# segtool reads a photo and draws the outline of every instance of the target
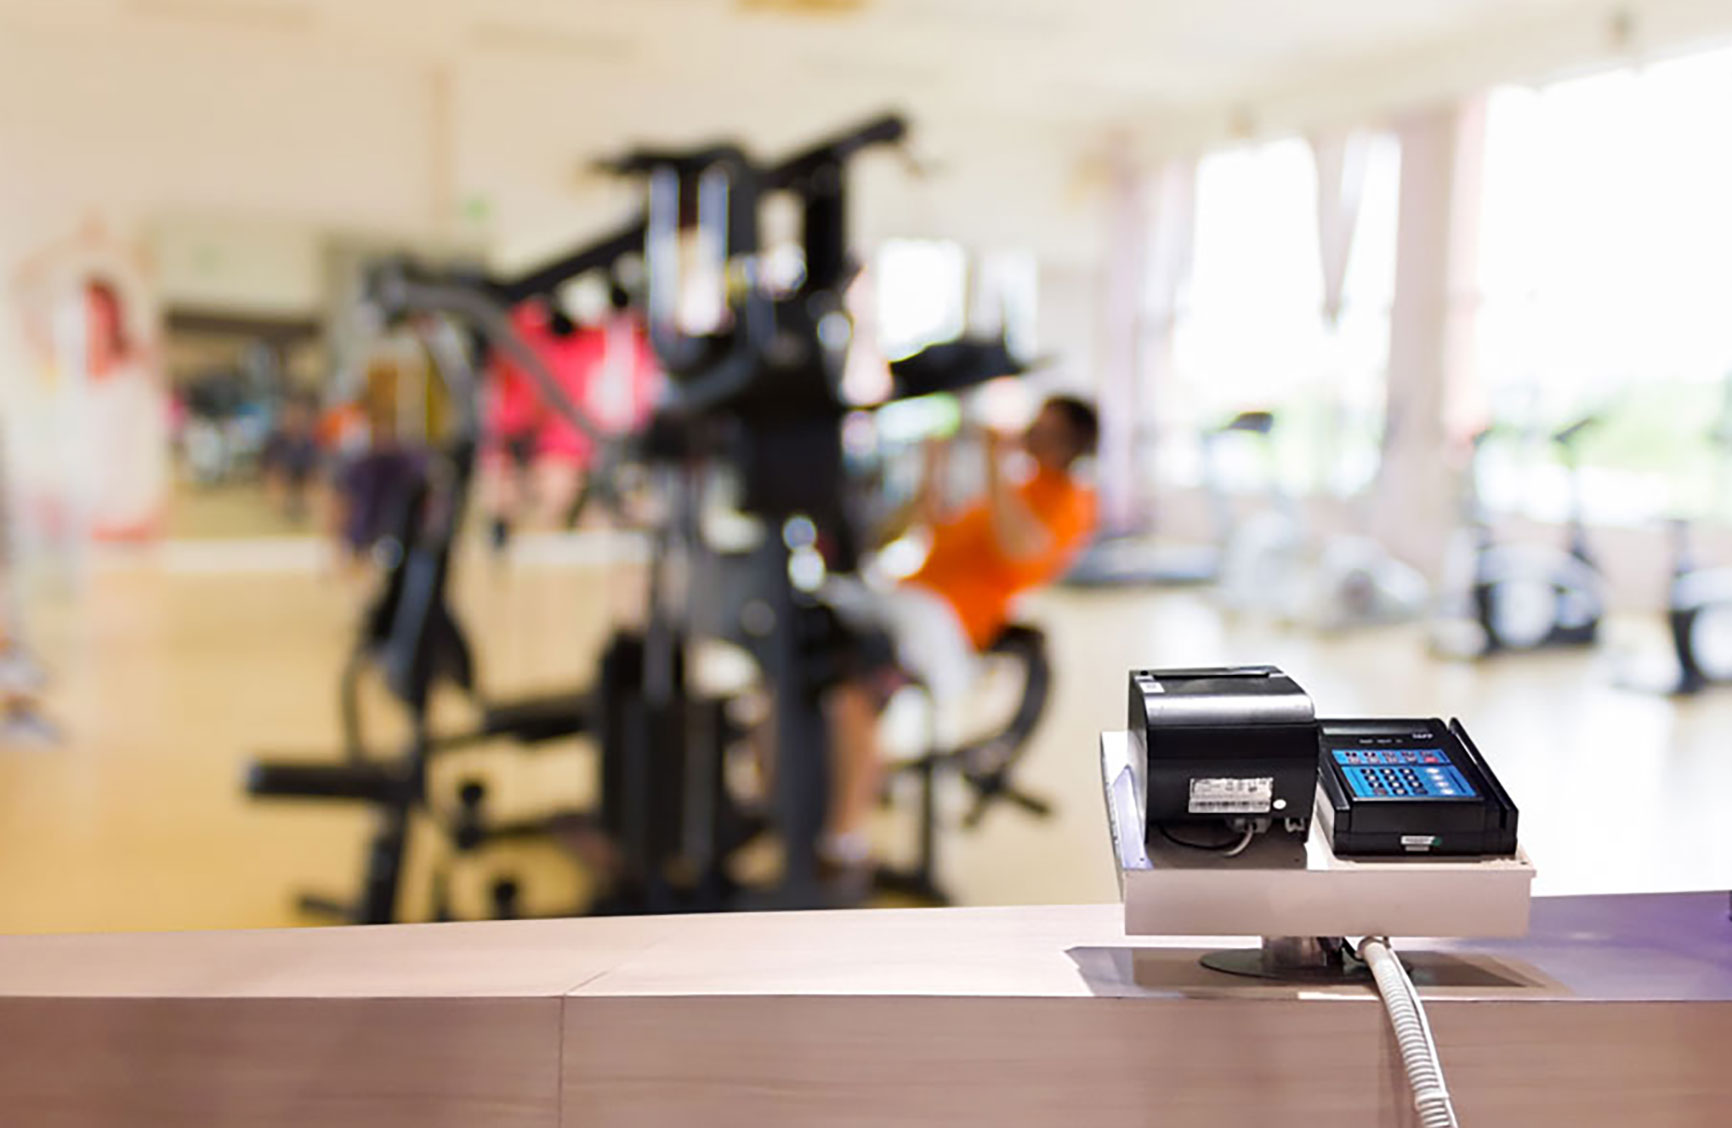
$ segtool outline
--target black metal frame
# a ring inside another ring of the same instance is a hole
[[[1732,684],[1732,677],[1713,672],[1706,668],[1697,652],[1695,630],[1701,616],[1715,607],[1727,607],[1729,600],[1714,597],[1687,599],[1685,594],[1692,580],[1720,570],[1702,568],[1696,564],[1690,541],[1690,522],[1684,518],[1672,522],[1674,551],[1672,570],[1668,585],[1667,624],[1680,676],[1669,691],[1678,696],[1690,696],[1716,686]]]
[[[453,548],[467,503],[474,471],[477,424],[474,410],[471,362],[434,333],[428,336],[435,367],[461,403],[460,423],[439,467],[400,498],[396,527],[384,556],[389,560],[378,594],[363,613],[360,633],[339,678],[339,703],[343,732],[343,763],[326,764],[260,759],[249,765],[245,788],[254,797],[358,801],[376,808],[376,824],[369,843],[360,894],[353,903],[313,894],[299,898],[303,910],[356,923],[375,924],[396,921],[410,822],[417,809],[430,809],[426,773],[433,753],[504,736],[532,744],[582,731],[588,724],[585,706],[574,698],[540,698],[509,702],[483,712],[483,723],[478,731],[439,738],[430,733],[428,711],[433,691],[443,683],[474,693],[473,657],[466,636],[447,600]],[[368,669],[376,669],[407,715],[411,734],[392,760],[369,759],[361,721],[360,680]]]
[[[961,825],[974,830],[996,802],[1009,802],[1036,818],[1048,818],[1053,811],[1049,801],[1016,785],[1014,773],[1046,710],[1050,698],[1052,674],[1045,633],[1028,623],[1007,626],[986,650],[986,655],[1015,658],[1024,668],[1024,688],[1016,711],[1003,728],[988,736],[953,749],[935,750],[898,768],[898,774],[915,777],[919,788],[919,825],[916,857],[909,867],[879,866],[872,877],[875,890],[907,897],[932,905],[947,905],[953,900],[940,884],[937,871],[940,824],[936,793],[941,777],[955,772],[973,792],[973,799]]]
[[[1715,593],[1691,593],[1691,586],[1712,574],[1732,573],[1732,569],[1705,568],[1697,563],[1691,542],[1692,522],[1684,517],[1672,522],[1673,542],[1673,560],[1667,595],[1667,622],[1680,675],[1671,690],[1674,695],[1689,696],[1719,685],[1732,684],[1732,676],[1706,669],[1697,651],[1695,630],[1700,617],[1711,609],[1732,604],[1732,600]],[[1723,381],[1721,407],[1714,425],[1705,436],[1719,458],[1719,466],[1724,469],[1726,456],[1732,452],[1732,372]]]
[[[435,816],[457,854],[506,837],[549,834],[556,818],[585,818],[617,846],[619,863],[597,912],[657,912],[749,907],[818,907],[829,902],[816,847],[829,799],[828,733],[820,698],[829,685],[822,656],[824,609],[791,582],[784,523],[806,517],[819,531],[833,571],[854,569],[854,537],[843,505],[839,381],[843,348],[823,328],[853,271],[846,249],[845,163],[866,147],[901,140],[906,126],[889,115],[764,170],[727,145],[686,153],[644,152],[619,163],[660,183],[660,203],[637,222],[582,250],[509,281],[445,278],[400,260],[379,264],[369,282],[370,297],[391,316],[441,315],[466,324],[470,351],[508,356],[529,375],[551,407],[594,437],[597,433],[510,325],[500,305],[546,295],[577,274],[608,267],[684,222],[684,208],[666,206],[700,189],[721,200],[729,252],[755,256],[757,202],[764,191],[793,191],[803,203],[807,277],[795,293],[774,299],[754,286],[728,292],[733,325],[717,338],[684,337],[672,324],[651,324],[652,340],[682,393],[661,425],[674,439],[660,454],[675,501],[675,519],[662,527],[652,566],[651,603],[644,633],[616,635],[591,694],[513,704],[491,711],[479,732],[437,739],[427,729],[427,699],[439,679],[472,685],[467,646],[445,600],[451,547],[472,474],[477,431],[473,374],[442,337],[464,423],[428,513],[403,537],[401,556],[342,684],[347,764],[259,762],[248,780],[253,795],[362,801],[380,809],[360,901],[352,907],[312,898],[302,903],[369,924],[396,919],[409,822],[418,808]],[[680,550],[697,552],[695,468],[717,458],[734,460],[746,484],[745,504],[770,526],[752,565],[768,627],[747,635],[772,692],[777,750],[772,820],[783,844],[783,880],[767,894],[737,890],[727,875],[727,856],[751,833],[751,820],[734,808],[723,785],[723,760],[736,736],[721,702],[694,697],[685,680],[686,609],[667,581],[666,562]],[[596,736],[601,752],[602,800],[598,812],[489,826],[482,784],[465,782],[454,814],[433,810],[425,785],[433,752],[503,735],[529,743],[582,732]],[[991,741],[927,758],[918,883],[932,892],[937,825],[932,789],[939,768],[959,770],[977,792],[970,826],[999,798],[1044,815],[1047,803],[1014,787],[1009,771],[1045,705],[1048,671],[1038,632],[1014,627],[1000,642],[1028,664],[1028,692],[1011,727]],[[363,657],[382,668],[392,691],[410,712],[412,735],[395,761],[365,760],[354,689]],[[515,916],[514,890],[500,885],[496,912]],[[442,870],[435,873],[435,905],[445,913]],[[785,473],[795,455],[806,473]]]

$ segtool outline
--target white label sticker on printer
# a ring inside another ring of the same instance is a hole
[[[1271,810],[1274,781],[1272,777],[1255,777],[1251,778],[1194,778],[1190,781],[1188,811],[1192,814],[1254,814],[1267,813]]]

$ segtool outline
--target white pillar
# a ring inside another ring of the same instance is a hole
[[[1107,229],[1101,395],[1102,434],[1100,459],[1103,524],[1109,532],[1141,530],[1154,521],[1146,466],[1139,452],[1141,430],[1150,425],[1150,409],[1171,371],[1172,335],[1180,297],[1190,278],[1195,217],[1195,163],[1185,159],[1162,164],[1153,174],[1126,160],[1114,166]]]
[[[1457,485],[1452,473],[1446,412],[1470,371],[1479,197],[1479,156],[1483,117],[1477,104],[1442,106],[1404,116],[1396,125],[1402,146],[1396,271],[1390,330],[1386,427],[1382,468],[1377,482],[1374,511],[1376,532],[1395,553],[1435,576],[1457,516]]]
[[[1123,156],[1113,166],[1108,200],[1105,284],[1102,331],[1103,359],[1099,406],[1102,425],[1098,460],[1102,526],[1108,533],[1134,530],[1138,524],[1137,500],[1136,429],[1141,413],[1138,387],[1145,327],[1143,293],[1149,235],[1146,181],[1139,165]]]
[[[1142,310],[1138,414],[1134,422],[1139,430],[1156,426],[1150,406],[1169,394],[1173,371],[1174,334],[1182,296],[1188,287],[1192,271],[1196,214],[1195,209],[1196,165],[1193,159],[1175,159],[1162,165],[1152,182],[1153,212],[1149,226],[1148,256],[1141,291]],[[1132,486],[1132,505],[1143,525],[1160,523],[1148,459],[1140,456],[1135,463],[1142,472]],[[1150,430],[1150,442],[1159,443],[1164,437]]]

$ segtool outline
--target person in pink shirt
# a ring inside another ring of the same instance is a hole
[[[582,510],[585,481],[597,455],[592,438],[546,404],[532,380],[509,361],[496,359],[490,371],[483,464],[489,485],[486,504],[493,517],[493,542],[502,547],[514,522],[527,517],[544,526],[573,525]],[[540,303],[527,303],[513,312],[513,322],[528,343],[535,348],[567,397],[605,434],[624,434],[641,427],[650,415],[661,386],[661,373],[640,319],[631,311],[629,294],[616,284],[611,290],[609,313],[596,325],[580,327]]]
[[[514,524],[526,519],[545,524],[564,513],[581,488],[583,472],[591,455],[588,439],[547,407],[532,378],[508,359],[496,356],[489,368],[483,417],[484,437],[481,458],[484,486],[484,503],[491,518],[494,544],[503,547]],[[512,312],[513,325],[568,393],[580,395],[593,349],[565,316],[536,301],[519,306]]]

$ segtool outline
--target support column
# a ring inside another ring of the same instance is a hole
[[[1457,521],[1457,487],[1446,415],[1452,402],[1470,379],[1483,115],[1477,102],[1413,112],[1396,123],[1402,147],[1396,274],[1391,314],[1385,435],[1374,509],[1376,531],[1392,551],[1434,576],[1439,569],[1450,532]]]
[[[1180,297],[1190,277],[1194,229],[1195,163],[1177,159],[1163,165],[1151,175],[1129,161],[1115,166],[1108,225],[1103,372],[1100,401],[1102,419],[1101,484],[1104,528],[1109,532],[1144,531],[1153,521],[1153,507],[1140,448],[1144,429],[1150,426],[1149,408],[1171,370],[1173,329]]]
[[[1105,286],[1102,333],[1103,361],[1099,405],[1102,424],[1098,462],[1102,529],[1109,534],[1133,531],[1138,526],[1136,434],[1141,411],[1138,385],[1145,327],[1143,294],[1149,226],[1145,179],[1140,165],[1122,154],[1112,168],[1107,225]]]

